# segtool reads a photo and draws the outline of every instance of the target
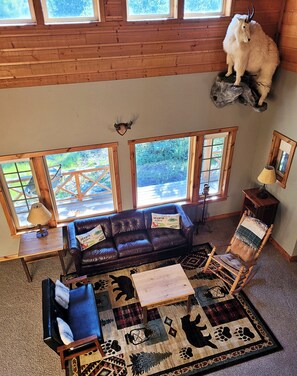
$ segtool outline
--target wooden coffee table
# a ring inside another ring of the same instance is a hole
[[[140,304],[143,310],[143,321],[145,325],[147,322],[147,310],[150,309],[187,300],[187,312],[190,313],[191,303],[191,297],[194,293],[194,290],[180,264],[172,265],[138,273],[132,275],[133,282],[139,299]]]

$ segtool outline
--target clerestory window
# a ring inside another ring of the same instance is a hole
[[[184,0],[184,19],[191,18],[199,18],[212,17],[216,17],[224,15],[227,11],[226,7],[227,7],[226,1],[220,0]]]
[[[98,1],[96,0],[41,0],[43,9],[44,19],[46,24],[57,23],[78,23],[94,21],[99,21],[99,14]]]
[[[130,21],[145,20],[164,19],[177,18],[177,0],[161,0],[157,1],[139,0],[126,0],[127,8],[127,20]]]
[[[32,0],[0,0],[0,25],[17,25],[30,24],[35,23],[35,17],[33,5]]]
[[[196,18],[204,18],[224,16],[230,14],[231,0],[184,0],[183,6],[183,10],[178,10],[179,6],[179,0],[161,0],[157,1],[139,0],[126,0],[127,8],[127,21],[155,20],[181,18],[187,19]],[[178,13],[183,11],[183,15]]]

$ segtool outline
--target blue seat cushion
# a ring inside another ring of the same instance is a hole
[[[96,335],[101,341],[103,337],[100,322],[98,315],[93,287],[91,284],[81,286],[70,291],[70,298],[68,312],[68,323],[73,333],[74,340],[82,339],[92,335]]]

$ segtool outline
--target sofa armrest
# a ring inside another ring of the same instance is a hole
[[[68,237],[69,251],[74,261],[77,272],[79,273],[81,265],[82,255],[82,253],[80,245],[76,237],[76,230],[73,222],[68,224]]]
[[[182,207],[178,205],[176,205],[177,212],[180,214],[181,220],[181,228],[189,244],[192,245],[193,239],[193,234],[194,226],[191,220],[184,211]]]

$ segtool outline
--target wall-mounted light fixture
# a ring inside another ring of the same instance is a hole
[[[126,133],[129,128],[130,130],[133,123],[133,121],[131,121],[127,123],[120,122],[122,123],[115,123],[114,126],[118,134],[120,134],[122,136]]]

